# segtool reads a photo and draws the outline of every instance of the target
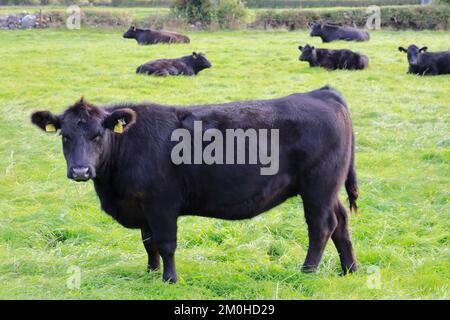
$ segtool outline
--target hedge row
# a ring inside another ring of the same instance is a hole
[[[129,27],[133,20],[129,14],[104,11],[81,10],[81,26],[88,26],[98,28],[121,27]],[[65,27],[68,14],[64,11],[49,11],[42,13],[43,28],[52,27]],[[40,18],[40,12],[31,12],[34,14]]]
[[[171,7],[175,1],[171,0],[111,0],[111,5],[113,6],[134,7]]]
[[[0,0],[0,5],[63,5],[65,6],[73,4],[84,5],[91,5],[89,4],[100,6],[117,6],[148,7],[169,7],[173,4],[173,0]]]
[[[308,28],[310,23],[317,20],[345,25],[351,25],[355,24],[361,27],[365,26],[367,19],[371,14],[366,12],[367,8],[354,8],[356,9],[317,10],[288,10],[284,11],[274,10],[265,10],[256,14],[256,20],[253,27],[260,28],[286,28],[291,30]],[[450,6],[431,5],[429,6],[412,6],[390,7],[381,7],[381,27],[384,28],[421,30],[428,29],[434,30],[439,29],[449,30]]]
[[[246,0],[247,7],[252,8],[301,8],[324,7],[366,7],[369,5],[407,5],[420,4],[421,0],[300,0]]]

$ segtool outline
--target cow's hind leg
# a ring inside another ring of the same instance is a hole
[[[141,234],[143,243],[148,255],[148,262],[147,271],[154,271],[159,269],[160,265],[160,256],[157,247],[156,243],[153,238],[152,234],[149,228],[142,228],[141,230]]]
[[[160,69],[162,70],[158,70],[154,72],[154,75],[161,76],[166,77],[164,76],[169,76],[170,74],[168,70],[166,69]]]
[[[348,226],[348,216],[345,208],[338,198],[336,199],[335,206],[335,213],[338,223],[332,235],[332,239],[335,245],[340,257],[341,265],[344,275],[350,272],[355,272],[357,269],[357,262],[353,250],[352,243],[350,237]]]
[[[163,241],[159,240],[161,241],[157,241],[157,246],[163,260],[163,280],[172,283],[177,283],[177,277],[175,261],[175,253],[177,245],[176,240],[171,240]]]
[[[336,217],[334,210],[334,203],[330,199],[326,199],[311,192],[306,195],[302,195],[306,221],[308,226],[309,245],[307,255],[304,263],[302,269],[303,272],[315,272],[319,265],[326,245],[330,237],[333,233],[338,223]]]

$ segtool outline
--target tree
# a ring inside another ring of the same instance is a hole
[[[188,23],[193,23],[200,22],[205,25],[209,25],[213,22],[218,23],[221,27],[228,28],[242,21],[245,17],[246,11],[244,3],[240,0],[175,0],[172,10],[176,15],[186,19]]]

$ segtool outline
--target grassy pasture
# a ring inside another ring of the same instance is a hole
[[[449,298],[450,257],[449,253],[450,123],[449,76],[421,77],[407,75],[406,56],[396,50],[399,45],[428,45],[430,51],[448,50],[449,32],[372,32],[370,42],[321,44],[319,38],[310,38],[307,32],[271,32],[243,31],[190,33],[191,45],[162,45],[143,47],[121,38],[122,30],[95,30],[86,28],[71,31],[64,30],[0,31],[0,244],[0,298],[129,299],[212,299],[309,299],[313,298],[412,299]],[[181,218],[179,222],[179,248],[177,252],[179,283],[172,286],[161,282],[161,273],[145,273],[146,256],[138,231],[124,229],[101,211],[91,183],[79,184],[66,179],[66,170],[59,136],[43,134],[28,121],[32,109],[47,108],[58,113],[81,96],[96,104],[125,101],[151,100],[159,103],[183,105],[232,101],[242,99],[271,98],[318,88],[329,83],[342,92],[349,104],[356,133],[356,158],[361,192],[359,216],[351,215],[350,224],[360,271],[352,276],[340,277],[337,252],[330,241],[318,274],[310,275],[299,273],[307,248],[307,234],[300,198],[294,198],[267,213],[249,221],[233,222],[193,217]],[[364,71],[329,71],[310,67],[298,60],[298,45],[307,43],[330,48],[345,47],[368,54],[371,68]],[[159,78],[134,75],[137,65],[152,59],[185,55],[195,50],[205,52],[214,66],[193,78]],[[81,269],[81,285],[79,289],[69,289],[66,285],[72,265]],[[380,269],[379,289],[366,284],[378,274],[370,272],[374,265]]]

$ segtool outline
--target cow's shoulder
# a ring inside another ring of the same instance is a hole
[[[320,60],[320,59],[324,59],[329,57],[333,52],[335,50],[323,49],[317,48],[316,51],[317,58]]]
[[[309,96],[322,101],[327,102],[331,101],[336,102],[336,106],[337,105],[347,108],[347,104],[342,95],[337,90],[332,87],[328,85],[325,86],[320,88],[316,90],[306,93],[305,95]]]

